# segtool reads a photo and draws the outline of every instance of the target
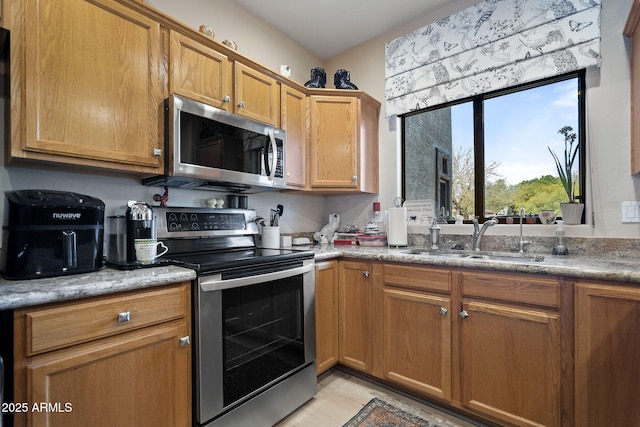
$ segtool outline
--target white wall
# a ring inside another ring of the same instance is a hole
[[[308,80],[311,67],[322,66],[327,70],[329,88],[336,69],[345,68],[351,72],[351,80],[362,89],[383,103],[380,121],[380,195],[338,196],[325,198],[320,196],[301,196],[289,193],[266,193],[250,196],[250,205],[263,215],[268,214],[268,209],[278,203],[284,203],[283,232],[318,230],[325,223],[329,211],[342,214],[342,224],[364,225],[373,201],[380,200],[383,209],[389,208],[398,192],[398,137],[394,122],[390,123],[384,118],[384,43],[472,5],[476,0],[461,0],[365,43],[324,63],[272,26],[263,22],[232,0],[147,0],[148,4],[194,28],[202,24],[213,27],[217,40],[232,39],[238,43],[240,52],[274,70],[285,64],[292,66],[292,80],[302,83]],[[594,212],[595,224],[569,227],[568,236],[621,237],[640,237],[640,225],[621,223],[620,201],[640,200],[640,179],[630,177],[630,157],[629,44],[621,34],[633,0],[603,0],[601,25],[603,66],[600,70],[592,70],[587,73],[588,142],[591,170],[589,189],[591,196],[590,210]],[[162,189],[140,186],[139,180],[103,175],[67,173],[50,167],[44,170],[0,167],[0,191],[29,188],[55,189],[76,191],[102,198],[107,204],[108,215],[130,198],[152,201],[152,195]],[[217,194],[203,191],[171,190],[170,205],[196,206]],[[452,226],[444,226],[443,233],[470,233],[470,226]],[[526,231],[528,235],[551,234],[553,227],[531,227]],[[497,225],[489,229],[489,234],[511,234],[515,229]],[[0,198],[0,212],[4,202]]]

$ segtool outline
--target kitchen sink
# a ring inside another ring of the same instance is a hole
[[[459,250],[433,250],[425,248],[414,248],[407,251],[408,254],[417,255],[421,255],[429,257],[447,257],[454,258],[475,259],[497,261],[502,261],[520,263],[535,263],[544,261],[544,256],[540,255],[514,253],[508,252],[467,251]]]

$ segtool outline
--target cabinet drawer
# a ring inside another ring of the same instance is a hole
[[[385,264],[384,269],[384,284],[405,288],[409,288],[419,290],[428,290],[447,293],[451,293],[451,272],[448,270],[443,270],[430,268],[389,264]]]
[[[71,345],[183,317],[187,315],[188,305],[187,283],[183,285],[97,298],[79,302],[69,302],[36,309],[28,309],[21,312],[25,317],[26,327],[26,352],[28,356]]]
[[[545,306],[555,308],[559,308],[559,282],[553,279],[537,278],[526,275],[514,275],[494,273],[487,274],[481,273],[469,273],[465,272],[461,273],[462,279],[462,292],[463,296],[467,296],[480,297],[495,300],[500,300],[533,305]]]

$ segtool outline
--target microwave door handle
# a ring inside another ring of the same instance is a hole
[[[267,132],[271,148],[272,156],[272,163],[269,167],[269,170],[267,172],[269,175],[269,180],[273,181],[274,180],[277,164],[277,147],[276,143],[273,129],[268,129]],[[265,150],[265,165],[268,161],[268,150]]]
[[[63,257],[62,262],[64,268],[73,268],[77,267],[77,246],[76,231],[63,231],[62,233]]]

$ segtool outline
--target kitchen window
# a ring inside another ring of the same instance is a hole
[[[577,200],[584,203],[585,175],[585,115],[584,100],[585,74],[582,70],[499,91],[488,93],[410,113],[402,117],[403,195],[405,200],[434,200],[438,214],[444,214],[448,221],[459,219],[468,221],[477,216],[481,221],[496,215],[502,222],[519,215],[520,208],[524,208],[527,215],[534,217],[542,210],[553,209],[560,215],[560,203],[568,200],[560,181],[551,149],[563,161],[565,145],[564,134],[559,131],[570,127],[580,145],[573,169]]]

